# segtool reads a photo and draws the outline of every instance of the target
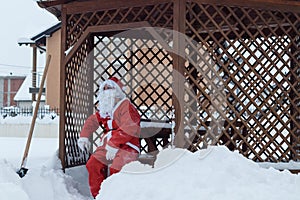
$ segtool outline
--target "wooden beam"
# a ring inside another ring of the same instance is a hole
[[[114,24],[95,26],[91,26],[87,28],[85,32],[84,32],[68,54],[64,60],[64,62],[62,66],[65,66],[79,49],[81,44],[83,43],[86,38],[90,36],[90,34],[95,33],[99,33],[115,31],[122,31],[130,29],[145,27],[150,27],[150,24],[147,22],[143,21],[141,22],[126,23],[120,24]]]
[[[203,3],[207,4],[222,5],[230,6],[247,7],[259,9],[268,10],[277,10],[281,11],[288,12],[300,13],[300,1],[296,1],[284,0],[286,1],[280,0],[249,0],[245,1],[237,0],[221,0],[223,1],[217,0],[186,0],[189,2]]]
[[[121,0],[92,0],[94,1],[77,2],[73,2],[68,4],[62,5],[68,10],[66,10],[68,14],[73,14],[77,13],[90,12],[106,10],[121,8],[128,8],[142,6],[153,5],[167,3],[172,2],[172,0],[149,0],[145,1],[137,0],[125,0],[127,1]]]

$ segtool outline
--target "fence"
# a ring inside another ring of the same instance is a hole
[[[9,116],[11,117],[20,116],[32,116],[34,111],[34,108],[32,107],[27,108],[11,107],[3,107],[5,108],[0,108],[0,113],[3,119]],[[50,115],[53,119],[57,116],[59,112],[59,108],[48,108],[42,107],[38,109],[38,118],[44,118],[45,115]]]

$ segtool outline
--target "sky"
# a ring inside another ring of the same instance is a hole
[[[153,167],[136,161],[125,165],[121,172],[108,177],[103,183],[99,194],[95,199],[100,200],[130,200],[134,199],[143,200],[180,200],[187,199],[194,200],[198,199],[213,200],[264,200],[268,199],[277,200],[299,200],[300,192],[300,174],[291,174],[288,170],[280,171],[271,167],[263,166],[246,158],[241,153],[229,151],[226,146],[208,146],[208,148],[193,153],[183,149],[168,147],[159,153]],[[29,200],[91,200],[88,184],[88,175],[85,165],[67,169],[64,174],[61,169],[61,164],[58,158],[58,139],[57,135],[51,138],[35,137],[42,132],[36,132],[32,139],[26,166],[29,170],[22,179],[16,173],[20,168],[21,160],[27,139],[26,137],[14,137],[14,130],[9,137],[0,137],[0,199]],[[15,121],[16,127],[20,121],[16,116],[9,119],[5,118],[1,120]],[[53,121],[46,117],[41,120],[58,125],[56,117]]]
[[[31,72],[32,58],[32,49],[28,46],[18,46],[18,40],[22,38],[30,38],[36,35],[59,22],[58,19],[53,15],[44,9],[40,8],[34,0],[15,0],[13,1],[5,1],[5,3],[2,3],[0,9],[0,20],[1,26],[0,37],[1,41],[0,52],[0,75],[8,75],[12,73],[12,75],[26,75]],[[38,59],[37,63],[39,72],[44,66],[45,64],[45,54],[38,53]]]

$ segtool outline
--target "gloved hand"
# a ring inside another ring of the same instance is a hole
[[[89,151],[89,150],[91,146],[91,144],[88,138],[84,137],[80,137],[77,142],[77,143],[79,147],[82,151]]]
[[[116,154],[117,153],[119,149],[112,147],[108,145],[106,145],[105,149],[107,150],[106,157],[107,160],[113,160],[115,158]]]

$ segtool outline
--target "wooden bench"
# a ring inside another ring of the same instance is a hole
[[[162,148],[164,148],[168,146],[170,142],[170,139],[172,132],[171,122],[169,121],[154,120],[142,119],[141,122],[141,136],[140,140],[141,144],[141,154],[138,159],[141,163],[145,164],[154,165],[154,162],[156,158],[156,156],[159,151],[158,145]],[[144,140],[144,145],[143,143]]]
[[[171,121],[146,120],[141,120],[141,137],[140,141],[142,142],[144,140],[146,144],[145,146],[141,145],[141,152],[146,152],[140,155],[138,160],[144,164],[148,164],[153,166],[157,153],[159,152],[158,145],[163,148],[167,147],[170,143],[170,140],[172,133]],[[218,137],[218,143],[225,145],[232,151],[237,149],[237,144],[242,141],[242,151],[245,152],[247,151],[247,144],[243,141],[247,136],[247,130],[245,126],[242,122],[235,122],[229,125],[229,124],[226,120],[221,127],[226,128],[226,132],[223,131]],[[192,143],[199,143],[199,140],[202,140],[206,133],[207,135],[207,130],[212,124],[208,121],[197,131],[197,135],[193,139]],[[219,130],[210,130],[213,132]],[[160,144],[157,144],[160,139]]]

